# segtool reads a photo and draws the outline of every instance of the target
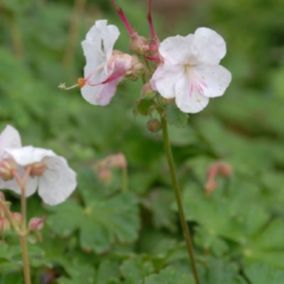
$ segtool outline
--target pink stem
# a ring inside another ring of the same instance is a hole
[[[151,37],[151,40],[156,41],[158,38],[157,34],[154,27],[152,16],[152,0],[148,0],[148,9],[147,18],[149,25]]]
[[[112,3],[117,13],[124,25],[128,33],[131,37],[135,35],[136,33],[134,29],[128,20],[125,14],[121,8],[116,4],[115,0],[112,0]]]

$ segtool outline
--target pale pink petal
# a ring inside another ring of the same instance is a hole
[[[198,58],[200,62],[208,64],[218,64],[223,57],[225,56],[226,52],[226,44],[222,36],[221,37],[218,33],[211,29],[203,27],[201,27],[196,30],[194,34],[193,49],[195,50],[195,53]]]
[[[151,86],[154,90],[159,92],[161,96],[162,96],[167,99],[174,98],[175,96],[175,85],[178,80],[182,77],[184,76],[182,67],[178,65],[176,65],[160,64],[154,73],[150,81]]]
[[[191,81],[185,77],[178,80],[175,86],[176,103],[179,109],[184,112],[187,113],[195,113],[199,112],[205,108],[208,104],[209,103],[209,99],[202,94],[202,90],[199,85],[195,85],[195,81]]]
[[[204,96],[209,97],[215,97],[222,96],[228,87],[230,83],[232,78],[231,74],[227,69],[220,65],[213,66],[209,65],[199,65],[201,66],[194,67],[192,73],[193,71],[196,75],[196,80],[200,82],[199,83],[203,89],[203,92]]]
[[[191,60],[194,61],[194,56],[192,48],[193,40],[193,35],[189,34],[188,36],[182,36],[178,35],[173,37],[169,37],[160,43],[159,51],[165,63],[172,64],[182,64],[186,63],[187,60]]]
[[[104,106],[110,103],[110,102],[112,98],[115,94],[116,93],[117,85],[120,81],[115,81],[108,83],[104,84],[100,84],[97,86],[93,86],[85,85],[85,86],[81,88],[81,92],[84,99],[90,103],[90,104]]]
[[[7,125],[0,135],[0,158],[2,157],[5,148],[16,148],[21,147],[21,140],[19,132],[13,127],[9,125]]]
[[[26,146],[21,148],[15,149],[6,149],[5,152],[8,156],[9,157],[13,159],[17,164],[21,166],[25,166],[30,165],[34,163],[40,162],[42,161],[44,157],[51,156],[55,156],[55,154],[53,151],[40,148],[36,148],[31,146]]]
[[[87,62],[90,62],[96,66],[109,59],[113,51],[113,47],[119,36],[119,31],[117,27],[113,25],[108,25],[106,20],[98,20],[95,24],[88,32],[85,39],[82,43],[83,50],[86,57]]]
[[[39,187],[38,191],[40,196],[46,204],[52,205],[56,205],[65,201],[72,193],[75,189],[77,185],[76,177],[76,173],[68,166],[67,161],[63,157],[58,156],[48,157],[43,160],[47,164],[47,168],[43,176],[39,177]]]

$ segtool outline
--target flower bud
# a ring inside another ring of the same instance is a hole
[[[214,177],[209,178],[206,183],[205,186],[205,192],[208,193],[208,194],[213,192],[217,189],[218,185],[215,179],[215,175]]]
[[[2,192],[0,192],[0,201],[5,201],[6,200],[5,197],[4,193]]]
[[[3,233],[10,229],[10,225],[8,220],[4,217],[1,217],[0,215],[0,233]]]
[[[145,84],[144,83],[142,90],[142,94],[145,96],[153,94],[154,91],[150,83],[149,82]]]
[[[108,63],[108,67],[117,71],[115,72],[121,76],[137,76],[144,68],[143,64],[139,61],[138,57],[116,50],[114,50],[111,57],[110,61]]]
[[[13,171],[15,168],[15,163],[11,160],[2,160],[0,163],[0,177],[5,181],[7,181],[13,179]]]
[[[112,172],[107,168],[99,168],[97,171],[98,176],[101,182],[106,183],[110,182],[112,179]]]
[[[130,49],[136,53],[140,55],[145,55],[145,54],[149,49],[150,48],[149,45],[148,40],[144,37],[141,36],[136,33],[131,36]]]
[[[44,173],[46,169],[46,164],[43,162],[37,162],[39,163],[35,163],[31,165],[30,176],[34,177],[35,176],[42,176]]]
[[[110,168],[118,168],[123,169],[127,168],[127,162],[125,157],[124,154],[120,153],[113,155],[107,157],[108,161],[108,164]]]
[[[207,180],[205,185],[205,189],[206,193],[210,193],[216,190],[218,186],[217,179],[218,175],[219,176],[227,177],[232,175],[232,170],[233,172],[231,165],[227,163],[221,161],[217,161],[209,166],[208,168],[207,175]]]
[[[148,121],[147,124],[147,128],[150,132],[154,132],[154,133],[159,131],[161,128],[161,124],[159,120],[157,119],[152,119]]]
[[[231,165],[227,163],[222,163],[220,164],[220,168],[219,170],[221,175],[225,177],[228,177],[232,175],[233,174],[233,170]]]
[[[39,231],[43,229],[44,225],[44,219],[39,217],[35,217],[33,218],[29,221],[29,225],[28,226],[30,231]]]

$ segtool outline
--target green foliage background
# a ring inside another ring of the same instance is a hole
[[[110,106],[104,108],[91,106],[81,98],[79,91],[63,92],[56,88],[61,81],[71,83],[81,76],[84,63],[80,43],[88,29],[96,19],[104,18],[121,27],[121,36],[117,48],[127,50],[128,42],[126,34],[108,0],[86,1],[83,15],[74,14],[74,0],[1,0],[0,6],[0,120],[2,128],[8,123],[18,128],[23,137],[24,143],[54,149],[57,153],[66,157],[78,174],[79,187],[72,198],[63,205],[48,209],[35,196],[29,199],[29,215],[46,216],[47,224],[44,230],[42,243],[36,243],[31,239],[30,249],[34,283],[80,284],[84,282],[90,284],[193,284],[190,272],[162,147],[160,134],[150,134],[146,128],[147,118],[132,113],[140,94],[141,82],[124,82]],[[225,96],[212,101],[203,112],[189,117],[188,122],[170,109],[172,126],[170,130],[184,195],[187,219],[193,232],[199,268],[203,284],[282,284],[284,277],[284,129],[283,125],[284,87],[284,0],[192,1],[175,14],[168,8],[167,14],[157,13],[155,21],[162,39],[170,35],[191,33],[199,26],[209,26],[223,35],[228,44],[228,54],[223,63],[233,73],[233,81]],[[8,234],[0,244],[0,284],[22,284],[20,252],[14,234]],[[124,152],[129,164],[129,192],[122,192],[120,173],[115,173],[112,183],[105,185],[98,178],[93,167],[96,160],[116,152]],[[230,163],[235,171],[229,180],[220,180],[218,189],[210,197],[204,194],[207,167],[213,162],[221,159]],[[121,4],[135,27],[144,35],[147,30],[145,1],[120,0]],[[70,42],[70,22],[77,21],[78,34]],[[14,207],[18,211],[18,198],[7,193]],[[66,60],[66,52],[72,54]]]

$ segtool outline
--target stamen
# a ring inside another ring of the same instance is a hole
[[[60,83],[58,86],[59,89],[66,90],[67,91],[75,88],[80,87],[78,83],[67,87],[66,84],[67,83]]]

